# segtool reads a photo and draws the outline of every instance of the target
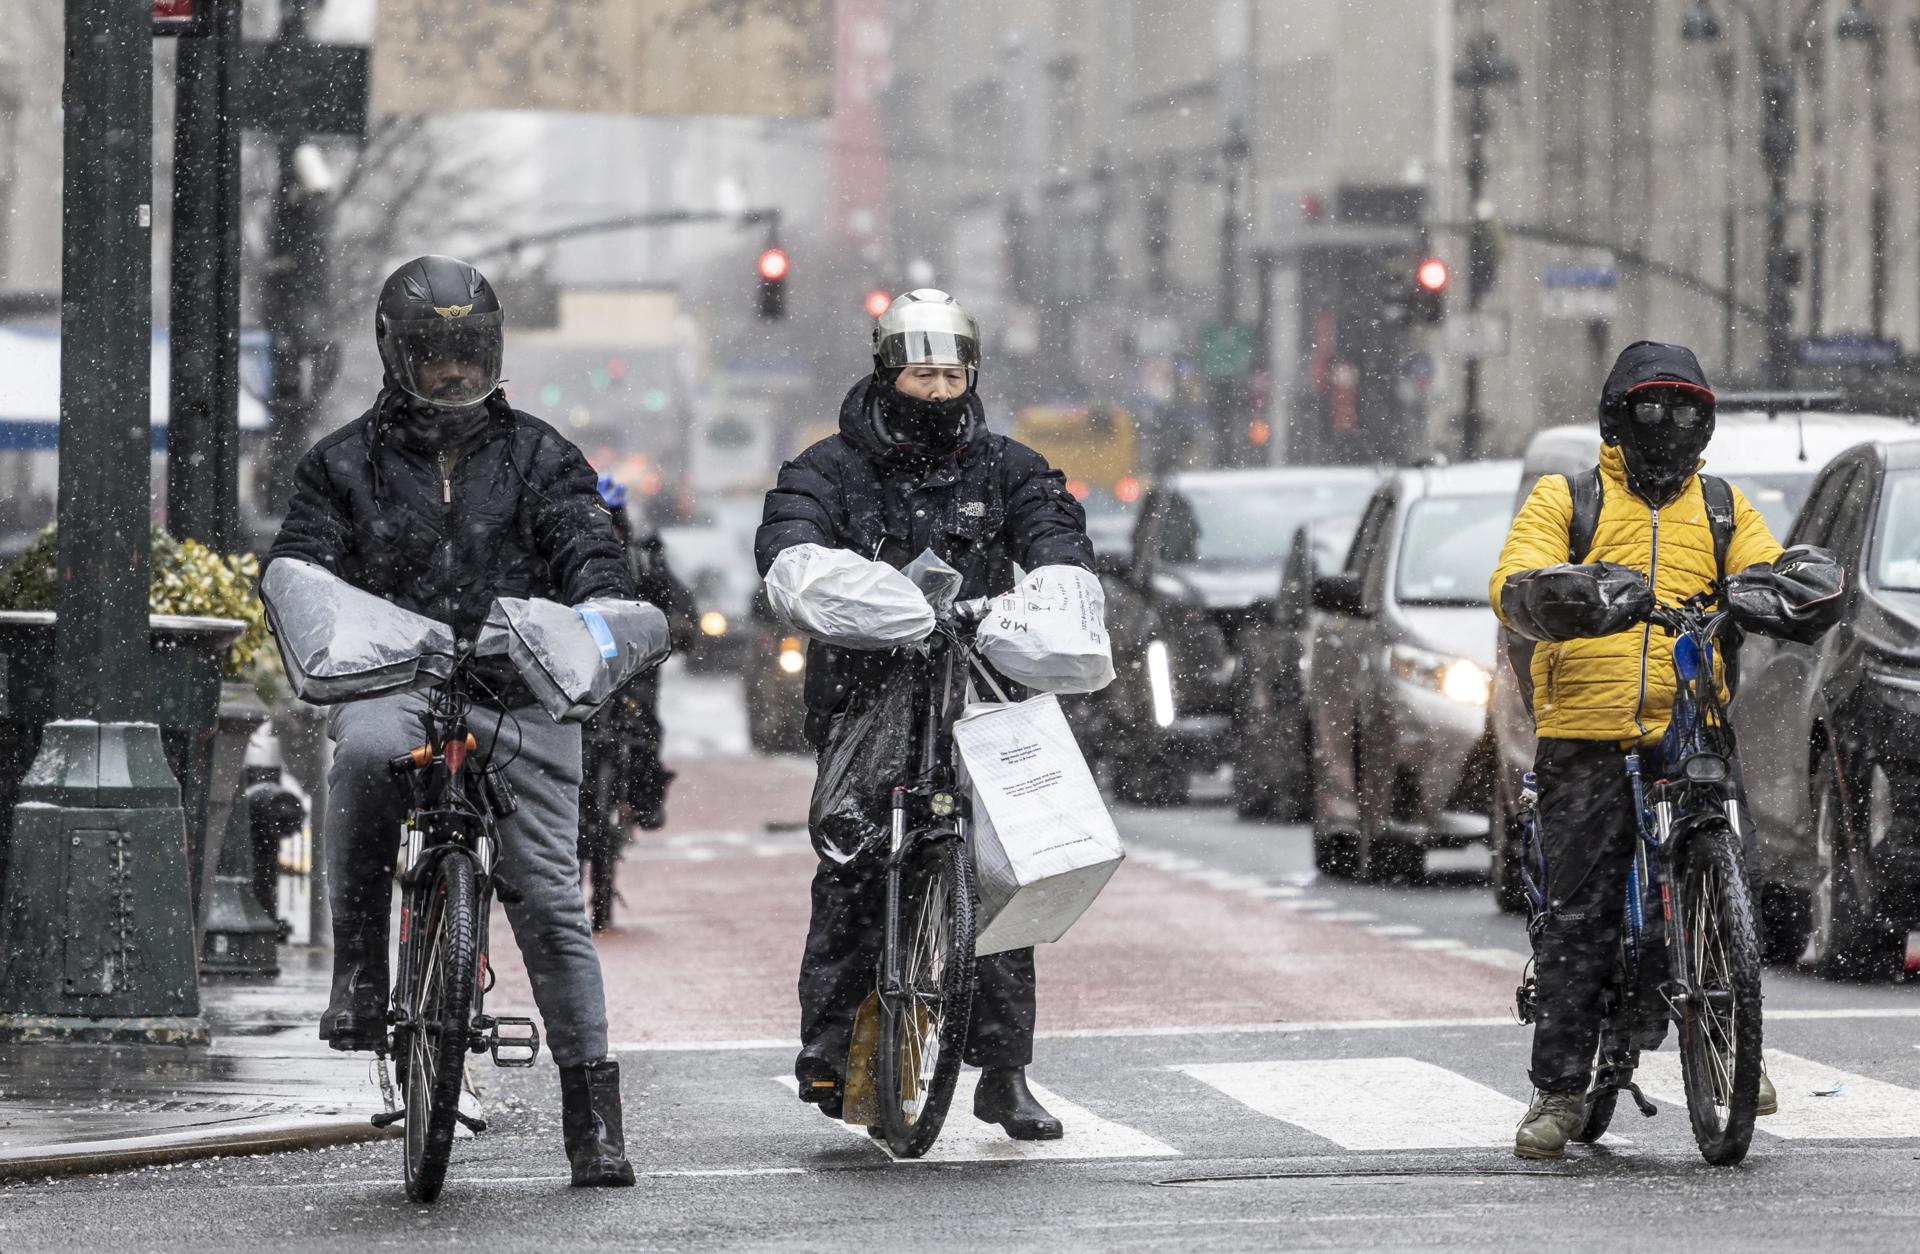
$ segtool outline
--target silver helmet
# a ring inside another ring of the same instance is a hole
[[[877,320],[872,334],[875,368],[896,370],[913,365],[966,367],[971,378],[977,377],[980,360],[979,332],[975,321],[948,292],[925,287],[898,296]]]

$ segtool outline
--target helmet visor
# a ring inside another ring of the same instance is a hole
[[[880,340],[877,355],[881,365],[893,369],[914,365],[978,368],[980,360],[979,345],[975,337],[945,330],[908,329],[883,336]]]
[[[502,356],[501,315],[497,313],[389,323],[387,328],[393,350],[391,364],[397,385],[419,400],[445,408],[463,408],[482,402],[499,387]]]

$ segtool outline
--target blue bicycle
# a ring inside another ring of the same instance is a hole
[[[1634,752],[1625,758],[1636,802],[1639,836],[1626,890],[1625,925],[1614,978],[1603,996],[1604,1020],[1578,1141],[1595,1142],[1609,1129],[1621,1091],[1627,1092],[1646,1117],[1658,1112],[1633,1081],[1641,1051],[1670,1020],[1678,1030],[1683,1084],[1696,1143],[1709,1164],[1733,1165],[1745,1158],[1754,1128],[1762,1069],[1761,960],[1745,873],[1734,743],[1714,676],[1713,649],[1731,620],[1706,594],[1654,610],[1650,623],[1671,633],[1678,684],[1671,721],[1654,760]],[[1537,923],[1546,909],[1545,870],[1538,840],[1530,836],[1523,874]],[[1531,1019],[1531,979],[1521,989],[1521,1018]]]

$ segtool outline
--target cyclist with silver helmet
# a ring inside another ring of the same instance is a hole
[[[872,372],[856,382],[839,406],[839,430],[782,466],[756,538],[756,558],[763,577],[784,551],[803,544],[842,550],[897,570],[928,548],[963,575],[962,598],[1002,595],[1015,587],[1015,569],[1065,564],[1091,570],[1093,555],[1080,505],[1066,490],[1064,477],[1032,449],[989,430],[977,386],[981,342],[975,321],[945,292],[925,288],[897,298],[874,326]],[[845,788],[834,788],[822,769],[808,826],[820,859],[812,884],[812,919],[799,977],[802,1047],[795,1064],[801,1098],[838,1119],[853,1023],[860,1002],[872,987],[884,904],[884,834],[890,802],[877,781],[896,777],[877,757]],[[1035,975],[1031,948],[980,958],[966,1063],[983,1068],[973,1113],[1017,1139],[1057,1139],[1063,1126],[1033,1098],[1025,1080],[1035,1026]],[[900,672],[902,650],[848,647],[817,638],[810,644],[806,674],[807,736],[826,764],[847,742],[860,715],[899,695],[886,681]],[[874,753],[905,752],[905,740],[881,736]]]
[[[378,298],[375,329],[386,377],[368,413],[319,441],[298,463],[290,510],[266,560],[300,558],[403,608],[450,624],[459,638],[474,640],[495,597],[542,597],[566,602],[633,595],[631,576],[592,470],[578,449],[545,422],[511,407],[500,389],[504,313],[492,287],[476,268],[450,257],[426,255],[390,275]],[[501,819],[500,896],[520,948],[561,1079],[563,1136],[575,1185],[632,1185],[635,1179],[624,1153],[618,1063],[609,1057],[602,975],[579,892],[576,841],[582,749],[579,726],[548,719],[505,658],[482,660],[475,673],[495,699],[470,715],[485,752],[497,737],[519,808]],[[404,803],[386,764],[417,744],[425,695],[409,693],[330,706],[328,725],[334,749],[325,819],[334,937],[334,980],[319,1034],[339,1050],[374,1050],[386,1037],[391,876]]]

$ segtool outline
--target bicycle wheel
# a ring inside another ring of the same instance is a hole
[[[1680,1021],[1681,1065],[1690,1118],[1697,1144],[1708,1163],[1731,1166],[1745,1158],[1753,1131],[1762,1058],[1761,964],[1737,837],[1725,826],[1699,831],[1687,846],[1679,906],[1688,997]]]
[[[608,930],[612,926],[616,891],[615,878],[618,852],[605,847],[613,841],[610,833],[602,833],[600,847],[595,849],[591,855],[589,871],[591,884],[591,926],[595,932]]]
[[[974,886],[970,851],[959,838],[924,842],[902,870],[897,928],[905,1000],[895,1005],[882,998],[876,1080],[882,1130],[892,1151],[900,1157],[921,1157],[937,1138],[951,1101],[969,1025],[974,982]]]
[[[478,924],[476,883],[472,863],[458,854],[441,858],[426,891],[421,932],[416,939],[421,961],[416,975],[413,1023],[407,1034],[405,1149],[406,1186],[410,1200],[431,1203],[442,1190],[451,1149],[470,1036],[470,1012],[475,991]]]

